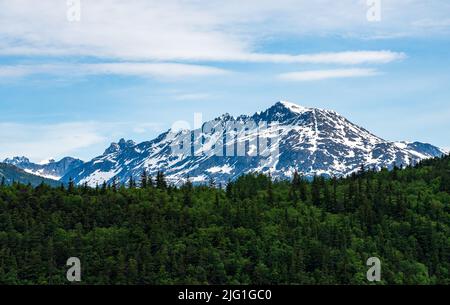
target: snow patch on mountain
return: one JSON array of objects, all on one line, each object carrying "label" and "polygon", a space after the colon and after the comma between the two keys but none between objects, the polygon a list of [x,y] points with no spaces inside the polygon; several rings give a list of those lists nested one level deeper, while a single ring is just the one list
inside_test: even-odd
[{"label": "snow patch on mountain", "polygon": [[233,169],[232,167],[227,164],[226,165],[219,167],[220,166],[215,166],[210,168],[206,170],[209,173],[215,174],[217,173],[221,173],[230,174]]},{"label": "snow patch on mountain", "polygon": [[24,171],[30,174],[31,174],[45,178],[55,180],[57,181],[62,178],[60,176],[56,176],[48,174],[45,174],[45,173],[44,169],[35,170],[35,171],[28,169],[24,169]]},{"label": "snow patch on mountain", "polygon": [[280,101],[279,103],[281,104],[288,109],[293,112],[299,114],[303,113],[312,109],[302,106],[298,105],[288,101]]}]

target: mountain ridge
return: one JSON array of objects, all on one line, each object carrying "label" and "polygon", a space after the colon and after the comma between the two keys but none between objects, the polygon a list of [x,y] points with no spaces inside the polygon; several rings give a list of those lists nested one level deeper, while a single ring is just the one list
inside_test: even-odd
[{"label": "mountain ridge", "polygon": [[[329,176],[346,176],[358,170],[363,166],[378,169],[415,163],[421,160],[443,155],[445,151],[430,144],[418,142],[396,142],[388,141],[353,123],[336,111],[302,106],[286,101],[280,101],[265,110],[249,115],[240,115],[235,117],[227,113],[205,123],[197,130],[166,131],[152,140],[139,143],[123,139],[113,143],[100,155],[87,162],[71,158],[73,165],[64,167],[64,171],[59,172],[61,181],[66,183],[71,179],[78,184],[86,183],[91,186],[105,182],[110,183],[114,180],[125,184],[130,177],[138,180],[144,170],[153,176],[159,171],[164,172],[170,183],[181,184],[188,178],[195,183],[204,183],[211,179],[219,183],[225,183],[247,173],[258,172],[270,174],[275,178],[288,179],[297,171],[308,177],[318,175]],[[28,164],[27,170],[37,174],[46,165],[33,165],[32,169],[23,156],[17,163],[19,167]],[[261,139],[276,142],[276,147],[271,144],[261,147]],[[173,153],[179,147],[186,147],[183,153]],[[245,126],[241,131],[230,130],[230,126],[239,128]]]},{"label": "mountain ridge", "polygon": [[82,160],[70,157],[65,157],[58,161],[51,159],[47,162],[41,163],[33,163],[27,158],[23,156],[19,157],[8,158],[3,161],[3,163],[13,165],[23,170],[28,173],[50,179],[55,180],[59,180],[69,171],[85,163]]},{"label": "mountain ridge", "polygon": [[[78,184],[87,183],[92,186],[98,183],[110,182],[114,179],[124,183],[132,176],[137,180],[144,169],[151,175],[155,175],[159,171],[163,171],[167,176],[168,180],[175,184],[181,183],[189,177],[195,183],[204,183],[213,178],[218,183],[225,183],[246,173],[255,172],[269,173],[276,178],[290,178],[296,170],[308,177],[316,175],[335,176],[344,176],[358,170],[362,165],[379,169],[383,167],[391,168],[395,165],[407,165],[424,159],[443,155],[444,151],[430,144],[418,142],[393,142],[384,140],[365,129],[352,123],[335,111],[301,106],[285,101],[281,101],[264,111],[256,112],[252,115],[242,115],[235,117],[225,114],[203,124],[212,128],[225,128],[227,124],[237,124],[253,122],[257,124],[262,122],[268,125],[265,133],[271,136],[280,135],[279,155],[272,158],[257,156],[219,156],[211,154],[212,146],[208,149],[203,148],[203,154],[182,156],[172,154],[170,149],[181,143],[183,137],[194,137],[194,141],[198,140],[198,131],[183,131],[175,132],[168,130],[152,140],[136,144],[130,140],[122,140],[111,145],[117,148],[93,159],[77,169],[68,172],[62,179],[66,181],[71,178]],[[250,142],[259,136],[251,133],[236,139],[236,143]],[[246,154],[250,150],[247,143]]]}]

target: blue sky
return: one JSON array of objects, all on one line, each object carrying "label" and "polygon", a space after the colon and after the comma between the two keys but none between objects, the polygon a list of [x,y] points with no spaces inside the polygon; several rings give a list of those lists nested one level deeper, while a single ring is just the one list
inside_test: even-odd
[{"label": "blue sky", "polygon": [[23,0],[12,1],[0,0],[0,159],[16,155],[25,155],[36,161],[70,155],[87,160],[102,153],[109,143],[122,137],[140,142],[151,139],[179,120],[193,121],[194,113],[202,113],[205,121],[226,112],[236,115],[253,113],[267,108],[279,100],[287,100],[306,106],[333,109],[379,136],[389,140],[422,141],[450,149],[448,133],[450,129],[450,3],[445,0],[426,1],[412,0],[380,0],[381,21],[372,23],[367,20],[367,0],[319,1],[285,0],[247,0],[211,1],[189,0],[157,1],[143,0],[121,1],[116,0],[80,1],[80,21],[71,22],[69,16],[77,7],[60,0],[44,0],[39,2]]}]

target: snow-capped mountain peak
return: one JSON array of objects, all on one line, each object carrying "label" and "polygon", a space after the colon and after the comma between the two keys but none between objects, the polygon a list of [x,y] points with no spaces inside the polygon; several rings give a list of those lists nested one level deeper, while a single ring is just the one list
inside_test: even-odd
[{"label": "snow-capped mountain peak", "polygon": [[16,166],[19,164],[26,163],[30,163],[30,160],[27,158],[23,156],[20,157],[18,156],[11,158],[7,158],[2,162],[5,163],[10,164]]},{"label": "snow-capped mountain peak", "polygon": [[303,112],[311,111],[312,109],[307,107],[301,106],[291,102],[282,100],[275,104],[275,106],[280,105],[295,113],[300,114],[305,113]]},{"label": "snow-capped mountain peak", "polygon": [[103,155],[107,155],[109,154],[116,153],[124,149],[132,147],[136,145],[136,144],[134,141],[130,140],[126,140],[122,138],[123,139],[120,139],[118,143],[113,142],[110,145],[105,151]]},{"label": "snow-capped mountain peak", "polygon": [[[442,155],[444,152],[435,146],[418,142],[404,143],[387,141],[354,124],[334,111],[300,106],[290,102],[280,101],[264,111],[258,112],[251,116],[242,115],[235,118],[229,114],[225,114],[205,123],[203,128],[195,131],[165,132],[153,140],[138,144],[122,139],[117,143],[112,143],[104,154],[66,173],[62,180],[67,182],[70,177],[78,183],[87,183],[93,186],[97,183],[110,182],[116,178],[124,184],[132,175],[137,180],[144,169],[151,175],[163,170],[170,182],[178,184],[189,176],[194,183],[207,182],[211,177],[218,183],[224,183],[243,174],[254,172],[268,173],[277,178],[290,178],[296,170],[307,176],[319,175],[332,176],[344,176],[360,169],[361,165],[372,168],[392,167],[396,165],[406,165],[423,159]],[[264,122],[266,126],[262,134],[260,128],[252,128],[231,137],[231,141],[225,149],[220,148],[224,139],[230,140],[226,130],[227,124],[253,126],[252,122],[259,124]],[[261,149],[261,137],[276,139],[276,150],[272,146]],[[175,154],[173,148],[191,144],[184,154]],[[240,154],[233,154],[233,147],[241,147]],[[213,134],[210,130],[219,130],[224,134]]]}]

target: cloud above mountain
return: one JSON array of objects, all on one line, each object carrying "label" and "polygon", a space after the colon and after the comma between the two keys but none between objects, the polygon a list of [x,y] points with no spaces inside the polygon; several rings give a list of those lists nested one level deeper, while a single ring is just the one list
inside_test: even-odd
[{"label": "cloud above mountain", "polygon": [[[429,28],[421,25],[418,1],[397,1],[383,2],[383,10],[387,20],[377,25],[371,24],[366,18],[368,7],[365,1],[294,1],[290,0],[272,1],[265,0],[229,1],[206,1],[189,0],[152,1],[144,0],[123,1],[111,0],[81,1],[80,22],[69,22],[67,17],[68,7],[66,1],[43,0],[33,4],[25,0],[0,1],[0,56],[46,57],[46,61],[31,65],[21,63],[0,66],[0,77],[22,77],[37,73],[52,74],[64,74],[68,68],[76,74],[113,74],[152,77],[180,77],[220,75],[227,71],[210,65],[219,62],[260,63],[335,64],[339,65],[384,64],[403,59],[405,53],[388,50],[347,50],[335,52],[309,53],[300,49],[293,54],[289,52],[269,52],[262,50],[260,46],[277,35],[346,35],[350,29],[353,34],[364,36],[403,33],[406,29],[396,23],[411,19],[415,27]],[[82,62],[82,67],[62,67],[56,61],[62,58],[66,61],[67,56],[96,58],[97,63]],[[81,59],[76,59],[74,65],[78,65]],[[432,15],[439,15],[437,8]]]},{"label": "cloud above mountain", "polygon": [[379,74],[376,70],[372,69],[336,69],[332,70],[317,70],[307,71],[291,72],[278,75],[280,79],[288,81],[313,81],[329,79],[342,78],[365,77],[374,76]]},{"label": "cloud above mountain", "polygon": [[150,131],[161,132],[163,128],[162,124],[154,123],[114,122],[76,121],[73,122],[39,124],[31,123],[0,123],[0,156],[1,160],[9,157],[27,155],[27,157],[36,162],[46,159],[50,157],[58,159],[70,155],[74,155],[82,157],[86,156],[83,152],[86,148],[98,147],[101,151],[111,138],[116,138],[124,136],[125,132],[137,135],[150,132]]},{"label": "cloud above mountain", "polygon": [[65,76],[75,77],[80,76],[107,75],[132,76],[136,76],[148,78],[173,78],[196,77],[224,75],[230,73],[227,70],[218,68],[200,65],[171,63],[145,63],[123,62],[114,62],[112,63],[78,64],[63,64],[59,63],[16,65],[0,66],[0,78],[21,78],[34,75],[42,75]]},{"label": "cloud above mountain", "polygon": [[356,0],[334,1],[308,1],[290,0],[270,1],[266,0],[226,1],[183,1],[179,0],[159,1],[140,0],[126,1],[111,0],[81,1],[81,22],[68,22],[67,17],[67,8],[66,1],[43,0],[31,5],[29,1],[23,0],[10,1],[2,0],[0,4],[0,19],[1,55],[79,55],[122,59],[172,61],[177,60],[200,61],[244,60],[255,61],[276,61],[286,54],[260,54],[257,50],[260,42],[277,33],[293,33],[297,35],[350,34],[363,36],[404,34],[417,35],[419,29],[436,29],[423,20],[432,16],[434,23],[447,24],[442,11],[450,5],[445,1],[435,1],[433,5],[423,7],[421,1],[413,0],[382,1],[383,16],[382,23],[369,23],[366,17],[368,8],[366,1]]}]

